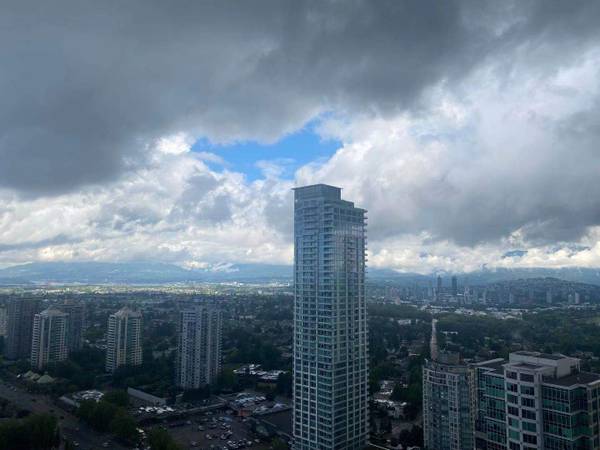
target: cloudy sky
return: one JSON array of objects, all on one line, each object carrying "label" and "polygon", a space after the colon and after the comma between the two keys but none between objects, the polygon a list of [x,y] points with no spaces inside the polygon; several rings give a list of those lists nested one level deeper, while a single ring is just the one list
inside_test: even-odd
[{"label": "cloudy sky", "polygon": [[164,261],[188,267],[214,267],[237,262],[292,263],[292,186],[323,181],[343,187],[344,196],[369,210],[370,265],[408,271],[473,270],[485,265],[515,267],[600,266],[600,2],[594,1],[297,1],[201,2],[193,1],[3,1],[0,10],[0,267],[32,261]]}]

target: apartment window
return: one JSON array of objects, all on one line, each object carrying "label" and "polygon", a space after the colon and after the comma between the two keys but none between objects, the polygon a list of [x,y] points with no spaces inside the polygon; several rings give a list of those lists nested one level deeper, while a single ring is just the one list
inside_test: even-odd
[{"label": "apartment window", "polygon": [[529,386],[521,385],[521,394],[526,395],[534,396],[535,394],[535,388],[531,386]]},{"label": "apartment window", "polygon": [[532,374],[522,373],[520,375],[520,380],[526,382],[534,382],[534,377]]},{"label": "apartment window", "polygon": [[521,402],[522,406],[529,407],[535,407],[535,399],[531,398],[521,398]]},{"label": "apartment window", "polygon": [[521,411],[523,419],[536,420],[536,414],[535,412],[523,409]]}]

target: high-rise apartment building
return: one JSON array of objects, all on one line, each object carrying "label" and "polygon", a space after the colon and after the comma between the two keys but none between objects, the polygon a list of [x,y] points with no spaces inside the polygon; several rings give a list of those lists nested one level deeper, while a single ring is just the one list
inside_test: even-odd
[{"label": "high-rise apartment building", "polygon": [[31,349],[33,322],[34,315],[39,311],[39,300],[34,298],[25,298],[15,297],[8,300],[7,308],[7,327],[5,345],[5,357],[13,360],[22,359],[30,358]]},{"label": "high-rise apartment building", "polygon": [[295,189],[294,239],[295,247],[294,287],[295,291],[294,312],[294,392],[293,429],[295,450],[364,449],[367,443],[368,427],[368,337],[365,295],[365,257],[366,237],[365,210],[355,207],[352,202],[341,200],[341,188],[320,184]]},{"label": "high-rise apartment building", "polygon": [[520,351],[509,354],[509,360],[497,359],[474,365],[475,397],[477,410],[475,424],[475,448],[483,450],[529,450],[542,449],[557,450],[600,449],[600,375],[581,371],[579,359],[559,355]]},{"label": "high-rise apartment building", "polygon": [[68,314],[58,310],[49,308],[34,316],[31,349],[31,366],[41,370],[49,363],[62,361],[67,359],[68,355],[68,347],[67,343],[68,335]]},{"label": "high-rise apartment building", "polygon": [[142,364],[142,314],[138,311],[134,311],[126,307],[109,316],[108,323],[107,341],[106,368],[107,372],[114,372],[118,367],[125,366],[134,366]]},{"label": "high-rise apartment building", "polygon": [[180,311],[178,325],[178,342],[176,384],[180,387],[187,389],[196,389],[215,381],[221,370],[221,356],[222,314],[218,308],[210,306],[197,306]]},{"label": "high-rise apartment building", "polygon": [[471,369],[460,361],[460,356],[456,353],[433,350],[433,341],[434,337],[432,334],[432,359],[427,360],[423,368],[423,417],[424,445],[427,450],[473,450],[473,413],[471,397]]},{"label": "high-rise apartment building", "polygon": [[67,300],[57,308],[68,314],[68,331],[67,344],[70,351],[75,351],[81,349],[83,345],[83,335],[85,327],[85,308],[83,303]]}]

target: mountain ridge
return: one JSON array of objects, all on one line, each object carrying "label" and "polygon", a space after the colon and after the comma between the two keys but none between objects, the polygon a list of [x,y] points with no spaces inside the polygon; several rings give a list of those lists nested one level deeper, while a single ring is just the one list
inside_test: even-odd
[{"label": "mountain ridge", "polygon": [[[212,282],[267,282],[272,281],[291,282],[293,273],[291,265],[264,264],[228,264],[199,269],[187,269],[173,264],[143,261],[138,262],[34,262],[0,269],[0,285],[73,284],[154,284]],[[531,268],[523,269],[489,268],[467,273],[436,272],[428,275],[398,272],[391,269],[368,268],[368,281],[391,282],[408,285],[433,283],[438,274],[443,277],[444,284],[448,286],[451,275],[457,275],[460,284],[478,285],[510,280],[551,277],[567,281],[579,282],[600,285],[600,269],[575,267],[558,269]]]}]

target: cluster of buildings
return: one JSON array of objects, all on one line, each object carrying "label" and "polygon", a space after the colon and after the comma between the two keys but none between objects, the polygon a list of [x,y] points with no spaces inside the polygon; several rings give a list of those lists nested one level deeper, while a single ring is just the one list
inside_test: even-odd
[{"label": "cluster of buildings", "polygon": [[600,448],[600,375],[581,371],[579,359],[557,354],[546,354],[537,352],[519,351],[510,354],[508,360],[500,358],[466,365],[457,354],[437,350],[433,329],[431,359],[427,361],[423,369],[423,419],[425,448],[433,450],[532,450],[539,449],[560,450],[591,449]]},{"label": "cluster of buildings", "polygon": [[41,311],[39,298],[20,298],[16,297],[9,300],[6,306],[1,310],[0,315],[5,328],[4,333],[5,341],[4,356],[8,359],[16,360],[29,358],[33,367],[40,369],[44,367],[49,363],[67,359],[70,352],[78,350],[82,347],[85,315],[84,306],[79,303],[67,301],[63,303]]},{"label": "cluster of buildings", "polygon": [[[43,370],[49,364],[67,360],[71,352],[81,349],[83,345],[83,335],[85,328],[85,312],[83,304],[69,301],[41,310],[40,300],[36,298],[14,297],[8,300],[5,308],[0,309],[0,324],[5,326],[5,347],[4,356],[9,360],[29,359],[33,369]],[[196,304],[185,305],[179,312],[178,331],[177,374],[176,385],[185,389],[194,389],[214,382],[221,369],[222,314],[216,306]],[[109,316],[106,337],[106,372],[113,373],[121,366],[140,366],[143,361],[142,341],[143,325],[141,312],[125,307]]]}]

